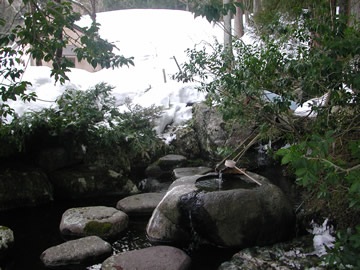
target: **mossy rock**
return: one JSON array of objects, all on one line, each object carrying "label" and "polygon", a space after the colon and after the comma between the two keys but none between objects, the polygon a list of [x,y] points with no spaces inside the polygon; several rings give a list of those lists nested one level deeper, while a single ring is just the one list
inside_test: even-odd
[{"label": "mossy rock", "polygon": [[106,222],[90,221],[85,226],[84,231],[86,235],[96,235],[101,237],[103,236],[107,236],[111,233],[112,227],[113,226],[110,222]]},{"label": "mossy rock", "polygon": [[89,207],[70,208],[63,213],[60,225],[60,233],[66,238],[70,239],[94,235],[106,239],[111,239],[115,238],[128,227],[128,218],[127,214],[113,207],[99,206],[91,206]]}]

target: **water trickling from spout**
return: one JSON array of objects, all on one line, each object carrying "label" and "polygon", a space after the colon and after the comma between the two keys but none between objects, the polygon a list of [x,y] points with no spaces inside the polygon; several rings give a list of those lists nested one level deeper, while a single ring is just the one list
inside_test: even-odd
[{"label": "water trickling from spout", "polygon": [[223,189],[222,188],[223,179],[223,175],[221,171],[220,170],[218,178],[219,186],[219,190]]},{"label": "water trickling from spout", "polygon": [[193,222],[191,211],[190,209],[188,212],[189,223],[190,227],[190,233],[192,241],[191,241],[189,245],[185,250],[190,254],[194,252],[199,249],[200,243],[200,239],[201,239],[194,227]]}]

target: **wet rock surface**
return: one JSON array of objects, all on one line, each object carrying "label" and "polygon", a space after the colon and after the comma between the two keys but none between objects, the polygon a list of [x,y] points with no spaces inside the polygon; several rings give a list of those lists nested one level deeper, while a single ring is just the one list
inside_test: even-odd
[{"label": "wet rock surface", "polygon": [[[171,185],[168,192],[155,210],[147,226],[147,235],[152,242],[184,244],[192,238],[192,234],[196,233],[201,239],[217,246],[230,247],[248,247],[258,245],[267,245],[288,239],[294,231],[295,217],[292,207],[283,193],[279,188],[271,184],[265,177],[248,172],[263,185],[254,185],[249,188],[240,188],[208,192],[199,190],[195,184],[205,176],[193,176],[180,178]],[[239,179],[233,179],[233,181],[246,181],[243,176]]]},{"label": "wet rock surface", "polygon": [[112,207],[98,206],[94,206],[92,207],[88,207],[70,208],[63,213],[60,225],[60,231],[63,236],[72,238],[73,237],[81,237],[95,235],[105,239],[112,239],[118,235],[128,227],[128,216],[123,212]]},{"label": "wet rock surface", "polygon": [[130,270],[138,269],[157,270],[185,270],[190,269],[191,261],[190,257],[183,251],[177,248],[168,246],[156,246],[152,247],[146,248],[139,250],[135,250],[127,252],[122,253],[112,256],[104,261],[101,267],[102,270],[111,270],[115,269]]},{"label": "wet rock surface", "polygon": [[96,236],[89,236],[75,240],[72,240],[56,246],[51,247],[46,250],[41,254],[40,258],[43,263],[46,267],[52,268],[69,267],[84,267],[92,264],[101,262],[112,254],[112,246],[107,242]]}]

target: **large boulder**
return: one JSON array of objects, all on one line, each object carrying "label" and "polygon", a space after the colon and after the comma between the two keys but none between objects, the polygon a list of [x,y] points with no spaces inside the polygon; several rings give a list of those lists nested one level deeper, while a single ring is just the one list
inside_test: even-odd
[{"label": "large boulder", "polygon": [[[194,234],[198,235],[202,241],[225,247],[247,247],[257,245],[266,245],[287,239],[294,232],[295,216],[291,205],[281,190],[262,176],[249,172],[247,172],[261,184],[260,186],[252,182],[244,175],[227,178],[212,189],[208,189],[209,184],[203,184],[203,181],[211,181],[217,174],[211,174],[204,176],[196,175],[177,179],[170,187],[166,195],[154,211],[146,229],[149,239],[155,243],[169,243],[179,245],[188,245],[192,240]],[[232,180],[234,187],[229,184]],[[214,181],[219,181],[215,177]],[[222,188],[221,185],[227,188]]]},{"label": "large boulder", "polygon": [[135,184],[120,172],[116,172],[112,170],[95,166],[91,167],[86,166],[80,167],[79,166],[52,172],[50,175],[50,179],[53,184],[56,198],[67,199],[76,199],[89,197],[108,196],[122,196],[137,193],[138,190]]},{"label": "large boulder", "polygon": [[175,152],[181,155],[187,156],[190,159],[194,159],[201,158],[201,150],[199,142],[198,137],[194,129],[190,126],[186,126],[182,127],[179,127],[175,132],[176,136],[174,140],[172,142],[171,140],[171,145],[174,149]]},{"label": "large boulder", "polygon": [[128,227],[128,216],[123,212],[112,207],[100,206],[94,206],[92,207],[88,207],[70,208],[63,213],[60,225],[60,231],[64,237],[81,237],[95,235],[105,239],[113,239]]},{"label": "large boulder", "polygon": [[101,267],[102,270],[112,270],[116,269],[127,270],[132,270],[136,269],[143,270],[147,269],[150,270],[185,270],[190,269],[191,260],[189,256],[183,251],[177,248],[168,246],[155,246],[137,250],[129,251],[112,256],[104,261]]},{"label": "large boulder", "polygon": [[218,148],[227,147],[232,148],[236,148],[241,141],[243,141],[251,134],[254,127],[251,123],[247,124],[229,123],[224,120],[221,113],[216,106],[209,107],[208,105],[203,102],[194,104],[193,109],[193,127],[196,133],[196,137],[198,138],[201,151],[203,156],[206,156],[217,159]]},{"label": "large boulder", "polygon": [[50,147],[42,149],[39,149],[39,153],[37,155],[37,162],[40,167],[47,172],[53,171],[64,168],[73,166],[79,164],[83,161],[84,157],[84,153],[79,146],[72,145],[71,151],[67,150],[66,148],[61,146],[55,147]]},{"label": "large boulder", "polygon": [[89,265],[99,263],[110,256],[112,252],[112,248],[109,243],[96,236],[90,236],[74,240],[69,241],[56,246],[51,247],[47,249],[41,254],[40,258],[43,263],[46,267],[52,268],[56,268],[69,269],[70,267],[74,268],[76,267],[82,269]]},{"label": "large boulder", "polygon": [[36,206],[47,203],[53,200],[53,188],[46,175],[42,170],[31,168],[20,168],[12,169],[10,168],[4,171],[0,171],[0,211],[5,210],[23,207],[29,207]]}]

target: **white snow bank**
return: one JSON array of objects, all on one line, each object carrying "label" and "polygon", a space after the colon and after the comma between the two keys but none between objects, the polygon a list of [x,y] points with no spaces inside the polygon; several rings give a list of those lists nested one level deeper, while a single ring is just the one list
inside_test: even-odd
[{"label": "white snow bank", "polygon": [[[180,125],[191,118],[191,108],[185,104],[204,100],[204,94],[197,91],[192,83],[185,84],[171,80],[171,75],[178,71],[174,56],[180,64],[186,60],[185,50],[199,44],[213,43],[215,39],[222,39],[223,33],[220,27],[209,23],[203,18],[194,18],[193,14],[189,12],[173,10],[122,10],[109,12],[97,13],[97,21],[101,24],[100,31],[101,37],[113,43],[120,49],[119,53],[127,57],[134,56],[135,67],[124,67],[117,69],[104,69],[92,74],[83,70],[73,69],[67,74],[70,80],[63,85],[55,84],[54,78],[50,78],[50,68],[30,66],[26,69],[23,80],[33,83],[27,90],[36,92],[38,98],[37,102],[24,103],[20,101],[9,102],[10,106],[14,108],[17,114],[21,115],[28,111],[36,111],[53,106],[56,98],[68,88],[86,90],[98,83],[105,82],[114,87],[113,93],[117,106],[123,106],[126,100],[130,100],[134,104],[138,104],[145,107],[156,105],[164,107],[163,116],[158,120],[156,130],[158,134],[162,133],[165,127],[171,123]],[[90,24],[90,18],[86,16],[81,19],[78,25],[85,26]]]}]

